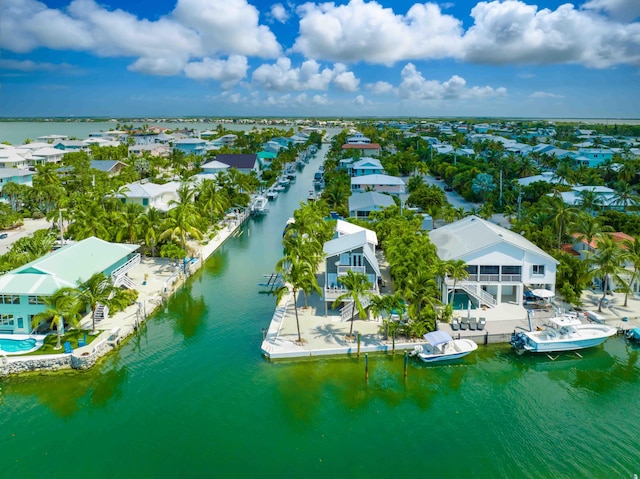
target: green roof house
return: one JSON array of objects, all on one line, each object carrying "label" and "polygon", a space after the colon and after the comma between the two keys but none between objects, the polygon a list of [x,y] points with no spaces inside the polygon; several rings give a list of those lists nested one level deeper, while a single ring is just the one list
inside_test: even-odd
[{"label": "green roof house", "polygon": [[75,287],[88,281],[94,274],[102,272],[111,278],[115,286],[132,286],[130,279],[126,275],[127,271],[140,262],[140,255],[136,251],[140,245],[110,243],[95,237],[92,237],[70,244],[29,263],[0,276],[0,333],[30,333],[32,317],[45,310],[45,298],[63,287]]}]

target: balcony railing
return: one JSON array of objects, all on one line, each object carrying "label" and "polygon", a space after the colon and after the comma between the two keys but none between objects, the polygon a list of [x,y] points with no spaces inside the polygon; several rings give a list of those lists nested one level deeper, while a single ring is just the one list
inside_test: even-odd
[{"label": "balcony railing", "polygon": [[[334,301],[340,296],[348,292],[348,290],[340,287],[333,288],[329,287],[324,287],[324,301]],[[374,288],[367,291],[370,294],[374,295],[378,295],[379,291],[376,284]]]},{"label": "balcony railing", "polygon": [[[522,282],[522,274],[470,274],[464,281],[481,282]],[[447,278],[447,284],[452,284],[453,282],[452,278]]]},{"label": "balcony railing", "polygon": [[337,268],[337,272],[338,276],[346,275],[348,271],[352,271],[355,273],[359,273],[366,274],[366,267],[362,266],[339,265]]}]

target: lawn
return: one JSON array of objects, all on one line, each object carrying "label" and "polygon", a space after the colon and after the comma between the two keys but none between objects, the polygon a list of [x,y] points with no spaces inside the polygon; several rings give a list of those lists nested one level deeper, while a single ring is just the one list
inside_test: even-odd
[{"label": "lawn", "polygon": [[[78,347],[78,340],[84,339],[86,333],[86,343],[90,344],[98,335],[93,335],[86,331],[82,330],[71,330],[64,334],[61,339],[61,346],[67,341],[69,341],[74,349]],[[49,334],[44,340],[43,346],[36,351],[26,354],[29,355],[59,354],[64,353],[64,346],[59,349],[54,349],[57,343],[57,334]]]}]

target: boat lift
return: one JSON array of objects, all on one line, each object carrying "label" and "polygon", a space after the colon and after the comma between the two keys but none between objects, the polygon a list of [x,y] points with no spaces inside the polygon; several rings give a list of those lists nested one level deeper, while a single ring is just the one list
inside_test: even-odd
[{"label": "boat lift", "polygon": [[263,274],[263,278],[267,281],[257,284],[266,289],[260,292],[266,294],[272,294],[279,288],[283,285],[283,279],[280,273],[275,272],[268,274]]}]

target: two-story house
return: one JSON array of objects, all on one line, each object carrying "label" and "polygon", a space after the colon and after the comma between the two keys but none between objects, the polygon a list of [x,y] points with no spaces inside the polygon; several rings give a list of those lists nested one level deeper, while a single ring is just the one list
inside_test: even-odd
[{"label": "two-story house", "polygon": [[355,193],[367,191],[374,191],[380,193],[386,193],[398,195],[406,194],[406,186],[404,182],[401,178],[393,176],[381,174],[371,174],[368,175],[351,178],[351,191]]},{"label": "two-story house", "polygon": [[375,232],[338,219],[336,226],[336,233],[333,239],[325,243],[323,249],[325,256],[324,291],[325,314],[327,314],[327,310],[338,297],[347,291],[338,279],[349,271],[359,272],[366,275],[371,285],[370,294],[379,294],[378,282],[381,277],[380,270],[375,253],[375,249],[377,245],[377,237]]},{"label": "two-story house", "polygon": [[[525,287],[555,290],[556,272],[558,261],[519,234],[475,216],[470,216],[429,232],[430,239],[437,248],[437,254],[440,260],[461,260],[465,262],[468,276],[465,280],[455,282],[456,294],[466,296],[477,306],[493,307],[504,302],[522,306]],[[448,305],[454,281],[451,277],[440,277],[439,281],[443,303]]]}]

